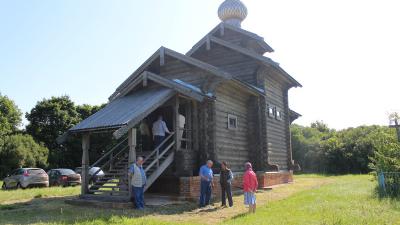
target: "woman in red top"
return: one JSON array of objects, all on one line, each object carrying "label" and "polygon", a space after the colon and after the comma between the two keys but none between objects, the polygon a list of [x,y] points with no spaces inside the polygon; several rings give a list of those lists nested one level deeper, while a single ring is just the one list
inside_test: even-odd
[{"label": "woman in red top", "polygon": [[258,186],[258,182],[257,177],[253,170],[252,171],[252,166],[250,162],[247,162],[245,165],[246,170],[244,175],[243,178],[244,200],[244,204],[249,206],[249,213],[255,213],[256,207],[256,198],[255,194],[257,190]]}]

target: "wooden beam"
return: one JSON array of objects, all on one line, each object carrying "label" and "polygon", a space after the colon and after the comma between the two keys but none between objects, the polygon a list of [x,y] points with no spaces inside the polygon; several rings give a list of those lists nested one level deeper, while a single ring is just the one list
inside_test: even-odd
[{"label": "wooden beam", "polygon": [[174,120],[173,118],[174,123],[175,139],[175,147],[176,151],[180,151],[181,149],[181,139],[180,124],[179,107],[179,96],[177,95],[174,100]]},{"label": "wooden beam", "polygon": [[203,101],[204,100],[204,96],[200,93],[198,93],[189,88],[186,87],[178,83],[162,77],[156,74],[149,72],[147,72],[147,78],[162,85],[168,87],[177,91],[181,93],[199,101]]},{"label": "wooden beam", "polygon": [[197,153],[199,150],[199,123],[198,106],[196,101],[192,101],[192,120],[191,118],[192,124],[192,140],[193,146],[192,144],[193,150]]},{"label": "wooden beam", "polygon": [[211,45],[210,38],[211,37],[207,36],[206,41],[206,49],[207,51],[211,50]]},{"label": "wooden beam", "polygon": [[138,76],[140,77],[135,77],[137,78],[133,80],[132,83],[129,84],[125,89],[121,91],[119,95],[114,98],[110,100],[110,102],[118,98],[118,97],[122,97],[129,93],[129,92],[143,81],[143,77],[142,75],[143,73]]},{"label": "wooden beam", "polygon": [[223,46],[246,56],[250,57],[259,61],[263,64],[267,66],[271,66],[279,72],[279,74],[282,74],[284,79],[289,82],[295,85],[295,86],[302,87],[302,85],[298,82],[279,66],[279,64],[266,57],[257,54],[245,48],[233,44],[229,42],[216,37],[211,36],[210,38],[211,42],[213,42]]},{"label": "wooden beam", "polygon": [[[136,150],[137,142],[136,135],[137,133],[135,128],[131,128],[128,132],[128,144],[129,148],[128,163],[129,166],[133,164],[136,160]],[[131,176],[130,175],[128,180],[129,186],[129,196],[131,199],[133,195],[131,186],[132,186],[131,180]]]},{"label": "wooden beam", "polygon": [[166,48],[162,47],[160,49],[160,66],[164,66],[165,64],[165,49]]},{"label": "wooden beam", "polygon": [[89,177],[89,167],[90,167],[89,162],[89,158],[90,138],[90,134],[88,133],[84,133],[82,136],[82,151],[83,149],[82,158],[82,179],[81,190],[81,194],[84,195],[88,193]]},{"label": "wooden beam", "polygon": [[[194,58],[181,54],[170,49],[165,48],[165,54],[166,54],[175,58],[183,62],[190,64],[217,76],[219,76],[226,79],[231,79],[232,77],[232,75],[226,72],[225,72],[214,66]],[[213,37],[210,37],[211,41]]]},{"label": "wooden beam", "polygon": [[143,86],[146,87],[148,83],[147,74],[148,73],[144,73],[143,76]]},{"label": "wooden beam", "polygon": [[120,92],[126,89],[129,84],[130,84],[132,80],[135,80],[137,76],[138,76],[158,58],[160,54],[160,51],[158,50],[148,59],[131,75],[120,85],[117,89],[109,98],[110,102],[111,101],[117,97],[120,96]]},{"label": "wooden beam", "polygon": [[220,30],[219,28],[220,32],[220,36],[224,36],[225,32],[225,28],[224,23],[221,23],[220,26]]}]

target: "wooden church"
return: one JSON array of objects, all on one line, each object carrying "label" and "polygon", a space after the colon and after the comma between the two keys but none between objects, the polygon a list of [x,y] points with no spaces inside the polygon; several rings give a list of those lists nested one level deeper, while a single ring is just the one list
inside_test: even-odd
[{"label": "wooden church", "polygon": [[[148,177],[146,192],[166,192],[176,194],[187,199],[196,199],[199,184],[198,169],[208,158],[216,162],[215,174],[219,173],[218,162],[226,161],[237,175],[235,182],[240,183],[240,173],[247,161],[252,162],[259,177],[260,188],[292,181],[292,173],[297,167],[292,159],[290,124],[301,115],[289,109],[288,90],[301,85],[275,62],[263,54],[275,51],[259,36],[240,27],[247,14],[247,7],[239,0],[225,0],[219,8],[218,15],[222,21],[189,50],[185,55],[162,46],[118,87],[110,97],[107,106],[95,114],[70,129],[59,141],[70,135],[81,135],[83,152],[82,163],[83,173],[82,198],[102,198],[124,200],[129,198],[129,181],[126,168],[140,155],[145,158],[144,167]],[[141,143],[140,123],[146,123],[150,128],[158,115],[162,115],[172,133],[164,141],[161,145],[146,149]],[[90,136],[100,132],[110,132],[120,142],[103,155],[89,160]],[[106,175],[93,179],[99,173],[87,173],[91,167],[100,167]]]}]

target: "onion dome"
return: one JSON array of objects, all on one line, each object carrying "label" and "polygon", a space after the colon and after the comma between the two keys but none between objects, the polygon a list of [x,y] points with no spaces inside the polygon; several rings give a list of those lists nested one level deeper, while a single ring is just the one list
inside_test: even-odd
[{"label": "onion dome", "polygon": [[234,26],[241,27],[241,23],[247,16],[248,12],[246,6],[239,0],[225,0],[220,6],[218,10],[218,15],[221,20],[226,23]]}]

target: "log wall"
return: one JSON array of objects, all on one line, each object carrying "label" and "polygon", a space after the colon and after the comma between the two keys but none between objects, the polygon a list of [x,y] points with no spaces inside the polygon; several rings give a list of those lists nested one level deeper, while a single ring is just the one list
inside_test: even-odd
[{"label": "log wall", "polygon": [[267,132],[268,158],[270,163],[278,165],[280,170],[288,170],[289,135],[288,122],[289,119],[288,114],[287,89],[283,82],[279,81],[273,74],[266,74],[265,77],[266,103],[267,105],[271,105],[280,109],[283,113],[283,119],[279,120],[270,117],[267,112],[266,118],[267,126],[266,124]]},{"label": "log wall", "polygon": [[[217,161],[221,162],[226,160],[232,169],[238,171],[242,170],[244,163],[250,160],[250,155],[249,151],[250,147],[249,137],[248,133],[250,132],[250,120],[253,119],[252,114],[249,110],[248,103],[250,99],[249,95],[239,90],[229,83],[225,83],[217,88],[216,93],[215,111],[216,113],[215,126],[216,132],[215,137]],[[228,129],[228,113],[237,117],[237,129]]]}]

